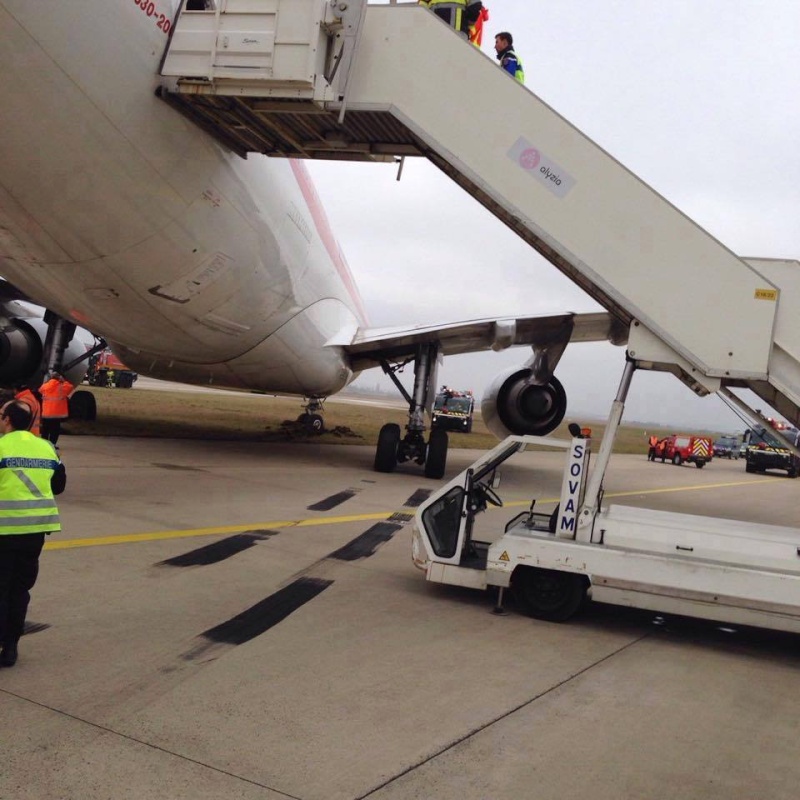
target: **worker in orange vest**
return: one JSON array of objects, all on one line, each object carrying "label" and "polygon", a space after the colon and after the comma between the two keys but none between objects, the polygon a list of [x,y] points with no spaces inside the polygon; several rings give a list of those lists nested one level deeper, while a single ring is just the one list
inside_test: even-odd
[{"label": "worker in orange vest", "polygon": [[35,391],[25,386],[20,386],[15,395],[15,399],[24,403],[28,406],[31,412],[31,423],[28,430],[36,436],[41,436],[40,427],[42,411],[40,400]]},{"label": "worker in orange vest", "polygon": [[60,435],[61,420],[68,418],[69,414],[68,398],[75,387],[59,373],[53,372],[51,378],[42,385],[39,390],[42,398],[41,431],[43,438],[47,439],[55,445]]}]

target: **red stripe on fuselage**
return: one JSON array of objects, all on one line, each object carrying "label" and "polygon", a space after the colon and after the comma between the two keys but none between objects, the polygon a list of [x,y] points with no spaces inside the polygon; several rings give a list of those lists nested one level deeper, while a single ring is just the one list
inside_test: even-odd
[{"label": "red stripe on fuselage", "polygon": [[312,217],[318,234],[353,302],[361,324],[366,326],[367,318],[362,299],[345,259],[340,249],[310,175],[302,161],[290,160],[290,164]]}]

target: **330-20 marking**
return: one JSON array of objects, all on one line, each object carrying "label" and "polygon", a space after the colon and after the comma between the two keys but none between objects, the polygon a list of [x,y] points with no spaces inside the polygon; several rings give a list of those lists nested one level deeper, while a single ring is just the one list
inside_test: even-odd
[{"label": "330-20 marking", "polygon": [[134,2],[147,16],[156,20],[157,27],[167,35],[171,29],[171,21],[165,14],[158,12],[155,3],[151,0],[134,0]]}]

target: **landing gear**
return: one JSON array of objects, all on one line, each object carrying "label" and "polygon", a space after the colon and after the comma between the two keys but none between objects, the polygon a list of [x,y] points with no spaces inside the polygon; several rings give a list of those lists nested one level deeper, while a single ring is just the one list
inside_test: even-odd
[{"label": "landing gear", "polygon": [[315,397],[310,397],[307,402],[304,413],[298,416],[297,423],[302,426],[305,432],[312,435],[319,435],[325,432],[324,419],[322,415],[323,405],[323,398]]},{"label": "landing gear", "polygon": [[408,393],[394,374],[413,359],[392,366],[384,361],[382,367],[398,388],[409,404],[408,420],[405,436],[401,437],[400,426],[392,423],[383,426],[379,435],[375,458],[375,471],[391,473],[399,462],[412,461],[424,466],[426,478],[439,479],[443,477],[446,467],[448,444],[447,432],[441,429],[432,430],[427,443],[424,436],[426,429],[424,417],[426,411],[430,414],[435,395],[438,360],[438,344],[426,344],[418,347],[414,358],[414,387],[412,395]]}]

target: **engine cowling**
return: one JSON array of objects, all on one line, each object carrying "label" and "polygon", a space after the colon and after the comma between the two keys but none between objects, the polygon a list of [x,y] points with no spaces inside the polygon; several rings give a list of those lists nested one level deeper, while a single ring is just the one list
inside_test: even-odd
[{"label": "engine cowling", "polygon": [[[10,319],[0,333],[0,385],[13,386],[23,384],[38,386],[42,383],[44,369],[43,360],[44,344],[48,327],[44,320],[32,317],[27,319]],[[67,347],[64,354],[64,362],[68,363],[86,353],[86,347],[75,337]],[[80,384],[86,373],[89,364],[85,360],[64,373],[65,377],[76,386]]]},{"label": "engine cowling", "polygon": [[546,435],[554,430],[564,418],[567,406],[566,392],[558,379],[553,376],[544,384],[536,383],[533,378],[533,370],[528,367],[513,367],[497,375],[484,394],[482,401],[482,413],[483,421],[494,435],[501,439],[509,435]]}]

